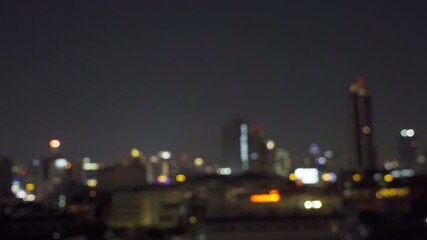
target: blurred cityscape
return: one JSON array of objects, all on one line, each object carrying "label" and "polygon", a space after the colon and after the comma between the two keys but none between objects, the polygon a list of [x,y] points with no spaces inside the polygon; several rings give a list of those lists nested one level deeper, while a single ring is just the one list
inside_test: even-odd
[{"label": "blurred cityscape", "polygon": [[201,156],[171,152],[166,149],[130,149],[125,158],[110,162],[93,160],[89,156],[82,159],[69,159],[60,152],[68,146],[61,144],[60,136],[46,144],[46,155],[36,157],[26,164],[18,164],[11,155],[0,158],[0,239],[168,239],[172,240],[285,239],[427,239],[427,148],[421,137],[410,125],[395,130],[399,159],[381,161],[377,158],[374,135],[375,130],[369,92],[363,78],[359,76],[349,87],[347,111],[348,121],[349,158],[335,154],[334,149],[324,149],[315,142],[308,146],[306,156],[296,158],[286,146],[279,146],[270,138],[263,125],[251,123],[243,118],[236,118],[217,131],[222,131],[222,159],[208,161]]}]

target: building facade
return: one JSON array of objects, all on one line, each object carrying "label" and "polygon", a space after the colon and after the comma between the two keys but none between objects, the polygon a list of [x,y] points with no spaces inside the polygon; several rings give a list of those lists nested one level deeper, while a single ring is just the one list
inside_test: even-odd
[{"label": "building facade", "polygon": [[350,156],[352,168],[359,171],[368,171],[376,169],[376,158],[373,135],[373,130],[371,107],[371,99],[368,91],[365,85],[365,81],[363,77],[359,77],[350,87],[350,93],[348,103],[349,132],[350,140]]}]

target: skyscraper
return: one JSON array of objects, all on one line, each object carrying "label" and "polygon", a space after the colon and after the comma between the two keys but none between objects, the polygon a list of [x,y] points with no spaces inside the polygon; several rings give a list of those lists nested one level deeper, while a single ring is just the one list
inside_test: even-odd
[{"label": "skyscraper", "polygon": [[224,158],[223,166],[231,168],[233,174],[238,174],[249,169],[249,127],[247,122],[243,120],[239,119],[235,119],[230,125],[226,125],[223,129],[222,135],[223,151],[223,160]]},{"label": "skyscraper", "polygon": [[350,94],[348,104],[350,147],[350,157],[352,166],[355,170],[362,171],[376,170],[376,157],[373,136],[373,131],[371,109],[371,101],[369,93],[365,85],[365,81],[363,77],[359,77],[350,87]]}]

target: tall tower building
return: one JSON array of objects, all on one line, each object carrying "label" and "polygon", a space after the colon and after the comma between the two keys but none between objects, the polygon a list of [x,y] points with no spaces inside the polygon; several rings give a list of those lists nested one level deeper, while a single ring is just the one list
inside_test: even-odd
[{"label": "tall tower building", "polygon": [[350,94],[348,102],[348,106],[350,146],[350,155],[352,166],[355,170],[362,171],[376,170],[376,157],[373,136],[373,132],[371,108],[371,101],[369,93],[365,85],[365,81],[363,77],[359,77],[350,87]]},{"label": "tall tower building", "polygon": [[233,174],[238,174],[243,172],[249,170],[249,127],[247,122],[240,119],[235,119],[231,124],[227,125],[223,128],[222,136],[223,152],[223,157],[224,161],[222,166],[231,168]]}]

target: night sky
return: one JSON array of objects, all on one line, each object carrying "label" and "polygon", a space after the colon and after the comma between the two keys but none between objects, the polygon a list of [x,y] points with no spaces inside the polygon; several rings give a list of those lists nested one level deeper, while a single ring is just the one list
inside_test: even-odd
[{"label": "night sky", "polygon": [[420,1],[292,1],[216,1],[155,1],[122,1],[9,1],[0,5],[0,70],[1,82],[0,155],[8,155],[17,162],[26,163],[47,153],[49,139],[56,138],[62,140],[64,157],[74,162],[87,155],[96,161],[106,162],[127,155],[133,146],[150,155],[166,148],[176,154],[183,152],[215,161],[221,158],[220,130],[223,125],[237,117],[245,118],[251,123],[262,123],[269,138],[275,139],[277,145],[288,149],[297,156],[304,156],[312,142],[317,142],[323,150],[334,150],[338,155],[346,156],[348,148],[346,104],[349,84],[362,74],[372,95],[375,137],[380,159],[384,160],[396,157],[397,136],[402,128],[413,128],[421,139],[427,140],[427,4]]}]

